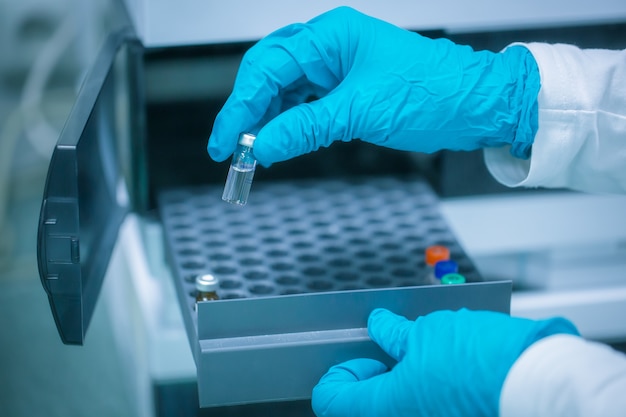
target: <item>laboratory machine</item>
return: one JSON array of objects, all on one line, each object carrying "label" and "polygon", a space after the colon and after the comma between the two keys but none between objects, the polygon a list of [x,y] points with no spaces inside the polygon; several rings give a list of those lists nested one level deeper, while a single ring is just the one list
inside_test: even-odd
[{"label": "laboratory machine", "polygon": [[[230,92],[241,57],[258,38],[286,24],[305,20],[340,4],[336,2],[170,2],[139,0],[116,5],[116,21],[85,80],[54,152],[43,197],[38,238],[39,270],[62,341],[68,344],[83,344],[97,300],[109,304],[120,347],[127,361],[139,415],[165,415],[172,407],[185,415],[258,415],[265,412],[312,415],[308,403],[312,387],[329,366],[354,357],[371,357],[393,364],[367,337],[366,322],[369,311],[382,306],[412,319],[438,309],[485,309],[532,317],[554,314],[569,315],[586,334],[600,340],[626,340],[625,325],[603,320],[626,309],[626,226],[614,222],[626,208],[623,197],[585,196],[563,190],[508,191],[486,173],[480,153],[442,153],[427,156],[396,152],[354,140],[267,168],[257,167],[249,194],[232,205],[222,200],[230,162],[214,163],[205,153],[214,118]],[[425,6],[401,0],[353,2],[359,10],[428,35],[497,51],[512,41],[544,40],[579,43],[583,46],[626,47],[626,4],[605,0],[590,6],[557,1],[515,5],[485,0],[474,2],[445,1]],[[426,251],[433,246],[445,247],[466,282],[446,285],[435,278]],[[577,271],[596,274],[599,266],[604,277],[591,289]],[[198,301],[198,288],[216,295]],[[561,216],[565,204],[572,216]],[[580,262],[587,257],[601,262]]]}]

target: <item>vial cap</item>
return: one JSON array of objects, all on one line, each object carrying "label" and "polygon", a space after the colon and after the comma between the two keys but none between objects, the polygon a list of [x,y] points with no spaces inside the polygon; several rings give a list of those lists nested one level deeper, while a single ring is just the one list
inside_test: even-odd
[{"label": "vial cap", "polygon": [[425,261],[428,266],[434,266],[437,262],[449,259],[450,255],[449,249],[447,247],[440,245],[433,245],[426,248],[425,253]]},{"label": "vial cap", "polygon": [[456,273],[445,274],[441,279],[441,283],[444,284],[462,284],[466,282],[466,280],[464,276],[460,274]]},{"label": "vial cap", "polygon": [[203,292],[214,292],[218,290],[219,284],[219,280],[211,274],[202,274],[197,276],[196,277],[196,282],[195,282],[197,290]]},{"label": "vial cap", "polygon": [[439,261],[435,264],[434,269],[434,275],[437,279],[441,279],[444,275],[448,274],[457,273],[458,271],[458,265],[455,261],[451,260],[442,260],[444,261]]},{"label": "vial cap", "polygon": [[239,138],[238,143],[244,146],[251,147],[252,147],[254,142],[256,138],[256,136],[250,133],[241,133]]}]

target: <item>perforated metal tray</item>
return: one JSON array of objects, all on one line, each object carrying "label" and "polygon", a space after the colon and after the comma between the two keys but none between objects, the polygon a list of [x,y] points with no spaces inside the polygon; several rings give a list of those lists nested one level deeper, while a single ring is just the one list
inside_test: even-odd
[{"label": "perforated metal tray", "polygon": [[[458,243],[439,212],[436,196],[424,181],[418,179],[368,178],[359,180],[258,183],[253,185],[248,205],[240,208],[221,201],[222,187],[200,187],[169,190],[159,196],[159,207],[165,230],[168,253],[197,367],[201,406],[208,406],[308,398],[311,388],[328,367],[340,361],[365,356],[390,361],[369,339],[365,328],[368,314],[375,307],[385,307],[411,318],[439,309],[464,307],[509,312],[510,283],[483,283],[473,264]],[[458,286],[430,285],[424,259],[424,249],[433,243],[446,245],[470,283]],[[219,301],[195,304],[194,277],[202,273],[212,273],[220,279]]]}]

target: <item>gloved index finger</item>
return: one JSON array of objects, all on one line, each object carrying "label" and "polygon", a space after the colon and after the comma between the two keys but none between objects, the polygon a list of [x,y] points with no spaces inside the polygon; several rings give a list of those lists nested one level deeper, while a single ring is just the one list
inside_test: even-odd
[{"label": "gloved index finger", "polygon": [[414,323],[403,317],[395,314],[385,309],[380,308],[371,311],[368,321],[368,331],[370,338],[374,341],[390,356],[397,361],[401,361],[406,353],[410,331]]},{"label": "gloved index finger", "polygon": [[209,153],[213,159],[220,161],[225,159],[234,151],[236,138],[243,131],[249,131],[254,128],[260,128],[259,124],[266,114],[273,100],[280,95],[282,90],[302,77],[306,77],[310,82],[329,90],[338,84],[339,80],[326,64],[326,59],[320,55],[323,49],[317,43],[306,24],[294,24],[272,33],[252,47],[244,56],[237,75],[233,92],[216,118],[208,146]]}]

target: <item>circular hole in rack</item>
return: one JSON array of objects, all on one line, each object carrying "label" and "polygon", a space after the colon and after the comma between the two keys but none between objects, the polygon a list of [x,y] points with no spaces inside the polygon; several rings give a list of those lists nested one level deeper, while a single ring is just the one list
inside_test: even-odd
[{"label": "circular hole in rack", "polygon": [[335,239],[338,235],[333,233],[321,233],[318,235],[319,239],[326,240],[331,240]]},{"label": "circular hole in rack", "polygon": [[211,240],[204,243],[205,246],[211,248],[219,247],[223,247],[227,245],[227,242],[218,240]]},{"label": "circular hole in rack", "polygon": [[225,279],[227,280],[220,280],[220,288],[230,290],[228,289],[233,289],[240,288],[242,284],[241,283],[240,281],[229,279]]},{"label": "circular hole in rack", "polygon": [[400,248],[402,246],[398,243],[394,242],[385,242],[380,245],[381,250],[382,249],[387,250],[396,250]]},{"label": "circular hole in rack", "polygon": [[279,243],[283,240],[279,237],[273,236],[269,236],[262,239],[263,242],[268,244]]},{"label": "circular hole in rack", "polygon": [[376,256],[376,252],[368,250],[360,250],[362,251],[357,251],[355,254],[356,257],[365,259],[372,258]]},{"label": "circular hole in rack", "polygon": [[196,240],[196,238],[192,236],[179,236],[181,237],[177,237],[175,240],[180,243],[185,243],[192,242]]},{"label": "circular hole in rack", "polygon": [[293,236],[302,235],[306,234],[306,231],[302,229],[291,229],[286,233]]},{"label": "circular hole in rack", "polygon": [[374,263],[367,263],[362,265],[360,269],[365,272],[378,272],[384,270],[384,266],[382,264]]},{"label": "circular hole in rack", "polygon": [[258,258],[244,258],[240,260],[239,263],[244,266],[254,266],[259,265],[263,263],[263,260]]},{"label": "circular hole in rack", "polygon": [[358,280],[359,276],[359,275],[353,272],[347,271],[342,271],[344,272],[339,272],[334,275],[335,279],[339,281],[354,281]]},{"label": "circular hole in rack", "polygon": [[253,280],[259,280],[267,278],[269,274],[265,271],[257,270],[250,270],[252,271],[248,271],[243,274],[246,279]]},{"label": "circular hole in rack", "polygon": [[332,245],[334,246],[328,246],[323,248],[323,251],[329,253],[335,254],[340,253],[344,251],[344,248],[340,246],[336,246]]},{"label": "circular hole in rack", "polygon": [[265,231],[274,230],[276,227],[274,225],[270,224],[262,224],[257,227],[257,229],[261,231]]},{"label": "circular hole in rack", "polygon": [[184,256],[196,256],[201,254],[202,253],[198,250],[194,248],[184,248],[178,251],[178,253],[179,255]]},{"label": "circular hole in rack", "polygon": [[379,229],[372,232],[372,235],[379,237],[389,237],[393,235],[390,231],[386,230],[383,230]]},{"label": "circular hole in rack", "polygon": [[222,275],[229,275],[233,274],[237,272],[237,269],[233,267],[229,266],[220,266],[215,268],[214,267],[213,271],[215,274]]},{"label": "circular hole in rack", "polygon": [[348,243],[351,245],[365,245],[369,242],[367,239],[363,238],[352,238],[348,240]]},{"label": "circular hole in rack", "polygon": [[197,275],[198,274],[188,274],[190,275],[186,275],[184,278],[185,281],[191,283],[195,283]]},{"label": "circular hole in rack", "polygon": [[384,277],[380,276],[376,276],[368,279],[366,281],[367,284],[374,287],[382,287],[389,286],[391,283],[391,279]]},{"label": "circular hole in rack", "polygon": [[231,259],[231,255],[226,253],[213,253],[208,256],[209,259],[213,261],[220,261],[229,260]]},{"label": "circular hole in rack", "polygon": [[277,284],[284,285],[296,285],[300,283],[300,279],[295,276],[289,275],[284,275],[280,276],[275,280]]},{"label": "circular hole in rack", "polygon": [[307,286],[310,289],[314,291],[325,291],[330,290],[333,286],[332,282],[321,280],[316,280],[308,283]]},{"label": "circular hole in rack", "polygon": [[298,261],[303,262],[313,262],[317,260],[318,260],[319,257],[317,255],[311,254],[302,254],[304,255],[299,255],[297,258]]},{"label": "circular hole in rack", "polygon": [[329,227],[331,224],[330,222],[326,221],[316,221],[312,223],[313,226],[319,228]]},{"label": "circular hole in rack", "polygon": [[283,257],[288,255],[288,252],[284,250],[276,249],[274,249],[267,252],[267,256],[272,257]]},{"label": "circular hole in rack", "polygon": [[277,262],[279,263],[275,263],[270,266],[271,268],[272,269],[276,271],[288,271],[293,269],[294,267],[292,264],[284,262]]},{"label": "circular hole in rack", "polygon": [[291,245],[295,248],[297,248],[299,249],[312,247],[313,245],[312,243],[304,241],[297,241],[299,242],[295,242]]},{"label": "circular hole in rack", "polygon": [[238,232],[233,234],[232,234],[231,238],[237,240],[242,240],[249,239],[252,237],[250,232]]},{"label": "circular hole in rack", "polygon": [[212,222],[217,220],[218,219],[214,216],[210,215],[203,215],[199,217],[199,220],[203,222]]},{"label": "circular hole in rack", "polygon": [[184,224],[180,223],[178,224],[174,224],[172,227],[173,230],[177,230],[178,231],[183,230],[187,230],[191,228],[191,226],[187,224]]},{"label": "circular hole in rack", "polygon": [[399,255],[393,255],[386,258],[386,262],[397,264],[403,263],[407,263],[409,260],[410,259],[405,256]]},{"label": "circular hole in rack", "polygon": [[349,225],[344,227],[343,226],[343,230],[349,233],[360,231],[363,228],[353,225]]},{"label": "circular hole in rack", "polygon": [[261,295],[266,295],[272,293],[274,290],[274,288],[268,285],[261,284],[257,284],[250,287],[248,289],[252,294]]},{"label": "circular hole in rack", "polygon": [[203,229],[202,232],[204,234],[221,234],[222,231],[220,229],[214,228],[205,228],[207,229]]},{"label": "circular hole in rack", "polygon": [[325,271],[325,269],[318,267],[308,267],[303,270],[303,274],[304,274],[308,276],[317,276],[324,275]]},{"label": "circular hole in rack", "polygon": [[182,268],[189,269],[201,269],[205,267],[205,263],[201,261],[195,260],[189,260],[191,261],[186,261],[181,264]]},{"label": "circular hole in rack", "polygon": [[428,246],[423,245],[419,245],[415,247],[414,247],[410,252],[416,255],[421,256],[425,256],[425,251],[427,247]]},{"label": "circular hole in rack", "polygon": [[346,267],[351,265],[352,264],[351,260],[344,258],[334,258],[336,259],[331,259],[328,263],[328,265],[335,267]]},{"label": "circular hole in rack", "polygon": [[449,248],[455,245],[455,241],[451,239],[438,239],[436,244],[448,247]]},{"label": "circular hole in rack", "polygon": [[238,252],[253,252],[257,250],[257,247],[252,245],[240,245],[242,246],[238,246],[234,249]]},{"label": "circular hole in rack", "polygon": [[393,270],[392,271],[392,275],[396,277],[403,278],[408,278],[416,276],[416,272],[412,269],[404,268],[397,268]]}]

